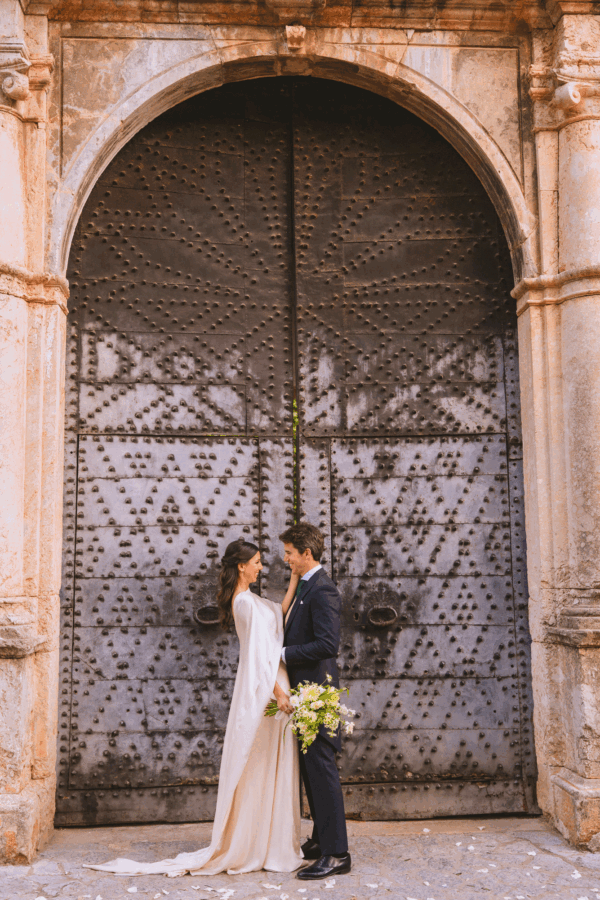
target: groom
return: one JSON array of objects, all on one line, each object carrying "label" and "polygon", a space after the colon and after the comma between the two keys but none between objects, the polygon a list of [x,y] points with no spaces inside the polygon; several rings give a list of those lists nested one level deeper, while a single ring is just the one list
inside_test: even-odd
[{"label": "groom", "polygon": [[[336,659],[339,647],[341,598],[337,588],[320,564],[324,549],[324,536],[314,525],[302,522],[287,529],[280,537],[284,544],[284,560],[300,579],[296,593],[285,618],[282,658],[286,665],[291,686],[296,687],[305,680],[324,685],[329,674],[333,686],[340,687]],[[310,880],[351,872],[351,859],[348,849],[344,804],[335,755],[342,749],[339,732],[332,738],[323,727],[305,754],[300,753],[300,766],[314,826],[312,837],[302,847],[304,858],[317,861],[298,872],[298,879]]]}]

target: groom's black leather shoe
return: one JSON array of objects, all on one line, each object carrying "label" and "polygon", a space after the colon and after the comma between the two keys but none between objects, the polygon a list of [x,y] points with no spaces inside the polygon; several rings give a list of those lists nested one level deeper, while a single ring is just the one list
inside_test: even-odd
[{"label": "groom's black leather shoe", "polygon": [[313,864],[298,871],[296,878],[303,880],[314,880],[324,878],[331,876],[345,874],[351,872],[351,858],[348,852],[343,857],[339,858],[334,856],[322,856]]},{"label": "groom's black leather shoe", "polygon": [[322,855],[319,844],[310,837],[302,846],[301,848],[304,858],[308,860],[318,860]]}]

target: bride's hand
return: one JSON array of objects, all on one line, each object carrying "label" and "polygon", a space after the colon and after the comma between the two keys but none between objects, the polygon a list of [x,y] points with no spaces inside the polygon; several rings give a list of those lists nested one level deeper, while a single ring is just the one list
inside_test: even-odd
[{"label": "bride's hand", "polygon": [[274,689],[274,693],[277,704],[279,710],[289,715],[293,712],[293,706],[289,703],[290,697],[276,682]]},{"label": "bride's hand", "polygon": [[289,584],[282,604],[282,611],[284,616],[286,615],[294,598],[299,580],[299,576],[291,571]]}]

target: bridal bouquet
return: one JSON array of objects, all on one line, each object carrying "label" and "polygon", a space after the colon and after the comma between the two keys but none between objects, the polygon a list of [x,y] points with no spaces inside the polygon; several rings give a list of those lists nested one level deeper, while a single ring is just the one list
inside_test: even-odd
[{"label": "bridal bouquet", "polygon": [[[333,738],[340,723],[345,734],[351,734],[354,728],[354,723],[345,721],[343,717],[353,717],[355,712],[339,702],[341,694],[350,692],[348,688],[342,689],[333,687],[330,683],[332,677],[327,675],[327,685],[305,682],[290,690],[290,704],[295,708],[288,721],[292,730],[302,741],[301,752],[306,753],[309,746],[313,743],[321,726],[324,726]],[[274,716],[279,712],[276,700],[271,700],[265,711],[265,716]]]}]

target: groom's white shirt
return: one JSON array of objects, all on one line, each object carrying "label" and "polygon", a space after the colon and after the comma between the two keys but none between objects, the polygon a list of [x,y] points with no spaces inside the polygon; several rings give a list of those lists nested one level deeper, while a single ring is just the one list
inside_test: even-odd
[{"label": "groom's white shirt", "polygon": [[[305,581],[309,580],[318,570],[322,568],[322,566],[319,562],[318,564],[303,575],[300,580]],[[286,647],[282,648],[281,657],[282,660],[285,664],[285,648]],[[288,616],[295,601],[294,599],[288,611]]]}]

